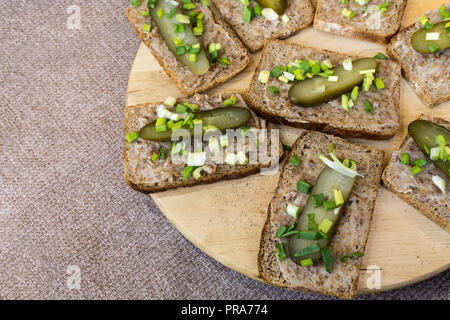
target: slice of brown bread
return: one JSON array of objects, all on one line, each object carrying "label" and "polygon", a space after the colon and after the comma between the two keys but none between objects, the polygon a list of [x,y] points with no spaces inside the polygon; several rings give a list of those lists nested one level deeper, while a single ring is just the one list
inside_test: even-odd
[{"label": "slice of brown bread", "polygon": [[[316,132],[309,131],[302,134],[293,145],[289,158],[296,154],[302,162],[298,168],[287,162],[283,167],[275,194],[269,206],[267,217],[262,233],[258,258],[258,265],[260,277],[267,282],[273,285],[290,289],[321,293],[347,299],[353,298],[356,292],[361,264],[361,259],[350,259],[345,262],[340,261],[341,257],[349,253],[358,251],[364,253],[367,239],[369,233],[382,171],[384,151],[371,147],[349,142],[337,137]],[[310,267],[299,267],[289,257],[280,262],[275,251],[281,240],[275,234],[279,227],[283,225],[289,226],[296,220],[288,215],[285,208],[288,200],[301,208],[305,205],[309,196],[297,191],[296,184],[299,179],[306,181],[313,185],[326,164],[317,158],[318,153],[327,154],[331,144],[334,144],[334,153],[340,159],[349,158],[357,161],[357,171],[365,177],[357,177],[344,213],[339,224],[337,231],[331,242],[330,247],[334,262],[332,273],[327,273],[322,262]]]},{"label": "slice of brown bread", "polygon": [[[207,46],[213,42],[221,44],[222,48],[220,52],[220,57],[228,57],[231,64],[227,66],[217,63],[212,63],[208,72],[203,75],[196,75],[187,67],[182,64],[169,49],[160,35],[156,25],[149,16],[143,16],[140,12],[148,11],[147,4],[147,0],[142,0],[139,6],[136,7],[132,6],[128,8],[127,13],[128,18],[137,33],[141,39],[151,51],[154,56],[164,70],[184,94],[190,95],[204,91],[217,86],[238,74],[250,63],[250,55],[248,51],[226,22],[221,19],[219,15],[213,13],[208,7],[204,6],[200,3],[194,2],[196,6],[196,10],[202,12],[205,16],[203,20],[204,32],[199,38],[203,45],[203,49],[207,51]],[[145,23],[151,25],[151,31],[148,33],[142,30]]]},{"label": "slice of brown bread", "polygon": [[[423,27],[418,21],[400,32],[392,38],[387,49],[389,54],[395,59],[400,62],[404,76],[422,101],[428,107],[433,107],[439,104],[450,100],[450,49],[433,54],[422,54],[415,51],[410,44],[411,35],[416,31]],[[438,8],[424,13],[429,19],[431,23],[436,23],[442,21]],[[450,3],[446,3],[446,7],[450,10]]]},{"label": "slice of brown bread", "polygon": [[[367,14],[363,12],[363,7],[354,1],[349,1],[344,5],[341,1],[331,0],[318,0],[314,21],[314,28],[348,37],[378,42],[384,43],[388,41],[390,37],[396,33],[400,27],[407,0],[391,0],[390,4],[385,12],[381,14],[377,6],[387,2],[384,0],[372,0],[367,5]],[[351,19],[344,16],[342,12],[345,7],[355,13],[355,16]]]},{"label": "slice of brown bread", "polygon": [[[387,188],[395,193],[408,203],[416,208],[427,217],[436,223],[449,233],[450,231],[450,179],[438,168],[434,164],[419,148],[414,141],[411,136],[407,135],[403,141],[399,149],[393,153],[390,161],[383,174],[382,179],[383,183]],[[408,153],[411,161],[421,158],[427,159],[427,164],[423,167],[423,171],[415,176],[411,175],[410,166],[401,164],[401,157],[403,153]],[[446,193],[444,194],[432,181],[432,175],[438,175],[446,181]],[[431,118],[421,117],[421,118],[435,123],[450,130],[450,122],[440,118]]]},{"label": "slice of brown bread", "polygon": [[[341,97],[316,106],[308,108],[295,106],[290,103],[287,92],[292,84],[285,84],[271,76],[269,82],[265,84],[259,82],[258,77],[261,70],[269,71],[276,66],[285,65],[298,59],[313,59],[321,61],[329,58],[335,66],[341,64],[344,59],[353,57],[330,51],[311,48],[276,40],[267,40],[258,65],[253,76],[248,93],[249,104],[257,113],[271,121],[278,121],[290,126],[320,131],[337,135],[367,138],[372,139],[386,139],[395,135],[400,126],[399,115],[401,72],[398,63],[386,60],[379,60],[379,69],[375,76],[382,78],[386,87],[382,90],[377,90],[374,85],[370,91],[364,92],[361,88],[358,98],[355,102],[355,106],[346,113],[341,106]],[[373,116],[365,110],[364,101],[369,100],[373,106],[374,112]],[[269,86],[277,86],[281,94],[275,95],[269,91]]]},{"label": "slice of brown bread", "polygon": [[[288,23],[283,22],[280,18],[272,22],[263,16],[254,16],[250,24],[243,21],[243,10],[244,6],[240,1],[232,0],[212,0],[218,10],[224,19],[234,29],[236,33],[249,50],[253,52],[262,48],[264,44],[264,39],[271,38],[281,39],[286,38],[307,27],[312,23],[314,15],[314,10],[310,0],[289,0],[287,8],[285,12],[289,19]],[[255,0],[249,0],[252,7],[257,4]]]},{"label": "slice of brown bread", "polygon": [[[158,143],[140,138],[129,144],[125,139],[124,148],[124,176],[127,183],[134,189],[148,193],[156,192],[174,188],[214,182],[226,179],[240,178],[258,172],[261,168],[270,166],[270,158],[258,158],[258,163],[241,165],[237,164],[233,166],[228,164],[205,164],[201,178],[195,179],[191,174],[186,180],[182,181],[182,174],[186,164],[172,162],[170,155],[171,142],[164,142]],[[157,119],[156,107],[162,103],[150,103],[126,107],[125,114],[125,134],[140,130],[143,126]],[[188,98],[180,98],[177,103],[194,103],[199,105],[199,111],[223,107],[222,102],[233,95],[237,100],[234,106],[247,107],[243,98],[238,92],[221,95],[211,96],[198,94]],[[268,129],[268,155],[270,155],[271,135],[275,126],[258,117],[252,111],[252,117],[247,124],[249,128]],[[164,160],[151,161],[152,154],[159,152],[162,147],[165,151],[166,159]],[[278,144],[279,158],[282,154],[282,147]]]}]

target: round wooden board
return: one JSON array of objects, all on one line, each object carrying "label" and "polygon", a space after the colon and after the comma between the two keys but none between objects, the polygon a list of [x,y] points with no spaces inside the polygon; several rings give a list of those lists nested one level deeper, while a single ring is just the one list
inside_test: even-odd
[{"label": "round wooden board", "polygon": [[[262,227],[266,217],[266,211],[278,180],[279,173],[268,177],[257,174],[245,178],[211,184],[173,190],[151,195],[154,200],[170,222],[189,240],[208,255],[230,268],[258,281],[257,255]],[[450,265],[450,235],[385,188],[380,187],[365,256],[363,260],[358,289],[359,293],[398,288],[427,278],[447,269]],[[160,67],[145,45],[141,44],[131,70],[127,94],[127,105],[163,101],[168,95],[181,98],[182,94]],[[424,106],[406,81],[402,79],[401,94],[401,132],[391,139],[384,141],[372,141],[357,139],[350,140],[382,148],[386,151],[386,162],[390,157],[392,151],[396,149],[405,135],[407,124],[422,114],[442,117],[450,120],[450,101],[432,109],[428,109]],[[385,52],[385,46],[369,42],[350,39],[315,30],[310,27],[286,41],[362,56],[372,56],[378,52]],[[256,53],[253,57],[251,64],[238,76],[207,93],[214,93],[237,89],[246,89],[260,54]],[[441,0],[409,0],[401,27],[409,25],[422,12],[432,9],[445,2]],[[298,129],[280,126],[283,144],[292,144],[298,134]],[[381,285],[379,289],[373,289],[368,280],[374,267],[381,269]]]}]

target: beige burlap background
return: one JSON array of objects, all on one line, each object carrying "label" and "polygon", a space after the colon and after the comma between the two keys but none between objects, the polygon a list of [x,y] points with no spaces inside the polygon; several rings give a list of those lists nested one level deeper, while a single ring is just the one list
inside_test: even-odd
[{"label": "beige burlap background", "polygon": [[[127,79],[139,41],[124,15],[128,2],[109,0],[83,1],[79,0],[11,1],[1,0],[0,5],[0,186],[0,299],[31,298],[60,299],[72,298],[217,299],[320,299],[325,297],[277,289],[257,282],[228,269],[204,254],[185,239],[170,225],[149,197],[130,189],[123,180],[122,155],[124,113]],[[357,298],[392,299],[423,298],[449,299],[450,272],[446,272],[436,277],[403,289]],[[77,4],[81,10],[81,28],[75,31],[66,27],[67,7]],[[69,266],[78,266],[81,273],[81,289],[68,289],[67,282],[71,277]]]}]

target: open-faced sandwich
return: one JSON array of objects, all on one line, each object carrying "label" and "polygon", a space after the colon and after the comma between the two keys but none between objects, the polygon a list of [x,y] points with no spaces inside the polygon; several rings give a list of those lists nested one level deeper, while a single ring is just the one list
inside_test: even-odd
[{"label": "open-faced sandwich", "polygon": [[260,276],[267,282],[273,285],[291,289],[322,293],[348,299],[353,298],[356,292],[361,262],[369,232],[382,170],[384,152],[378,149],[349,142],[337,137],[316,132],[304,132],[294,144],[282,171],[274,196],[269,205],[267,219],[262,232],[258,261]]},{"label": "open-faced sandwich", "polygon": [[277,167],[281,151],[277,130],[272,130],[274,126],[259,118],[247,107],[240,93],[214,96],[198,95],[177,100],[170,96],[162,103],[152,103],[126,107],[124,157],[125,179],[132,188],[145,192],[155,192],[173,188],[242,177],[256,172],[265,167]]},{"label": "open-faced sandwich", "polygon": [[431,107],[435,106],[443,102],[450,100],[450,48],[450,7],[450,3],[447,3],[432,11],[427,12],[420,16],[417,22],[403,30],[393,37],[388,47],[388,51],[394,58],[400,62],[404,75],[419,97],[426,106]]},{"label": "open-faced sandwich", "polygon": [[141,39],[147,46],[162,67],[183,93],[190,95],[212,88],[241,72],[250,63],[250,56],[248,51],[231,29],[210,6],[209,1],[198,1],[184,0],[179,2],[175,0],[131,0],[131,5],[127,12],[128,18]]},{"label": "open-faced sandwich", "polygon": [[314,16],[314,10],[310,0],[212,0],[222,17],[227,21],[250,51],[256,51],[263,47],[265,39],[270,38],[274,38],[279,39],[288,37],[311,24]]},{"label": "open-faced sandwich", "polygon": [[408,125],[408,134],[398,150],[393,153],[390,161],[383,174],[383,182],[385,186],[400,196],[404,200],[418,209],[426,216],[450,233],[450,122],[439,118],[428,118],[422,117]]},{"label": "open-faced sandwich", "polygon": [[357,58],[325,50],[320,50],[276,40],[267,40],[248,92],[249,105],[260,115],[271,121],[277,120],[287,125],[345,136],[360,137],[376,139],[385,139],[393,136],[399,130],[399,111],[401,70],[397,63],[386,59],[385,55],[379,54],[374,58]]},{"label": "open-faced sandwich", "polygon": [[317,6],[314,21],[314,28],[348,37],[379,42],[387,42],[390,37],[395,34],[400,27],[407,0],[392,0],[388,1],[384,0],[319,0]]}]

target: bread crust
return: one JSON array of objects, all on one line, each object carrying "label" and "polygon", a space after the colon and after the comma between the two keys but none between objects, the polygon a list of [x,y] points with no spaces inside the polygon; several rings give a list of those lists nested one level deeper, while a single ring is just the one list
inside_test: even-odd
[{"label": "bread crust", "polygon": [[[293,121],[288,118],[280,117],[275,113],[267,110],[256,101],[251,93],[251,85],[257,82],[259,74],[257,72],[261,67],[264,58],[267,53],[268,44],[271,42],[277,42],[283,45],[284,41],[273,39],[267,39],[261,54],[256,68],[251,80],[249,89],[246,95],[246,101],[251,108],[259,115],[263,118],[277,124],[283,124],[294,127],[316,131],[320,131],[324,133],[346,137],[353,137],[378,140],[383,140],[391,138],[399,131],[400,127],[399,122],[394,128],[374,131],[365,130],[357,127],[350,129],[339,127],[329,122],[299,121]],[[393,93],[394,105],[398,114],[399,111],[400,101],[400,82],[394,84]],[[340,53],[327,50],[321,50],[304,46],[300,46],[302,47],[314,50],[321,53],[325,53],[329,55],[338,54]],[[400,68],[398,68],[398,78],[401,78],[400,72]]]}]

